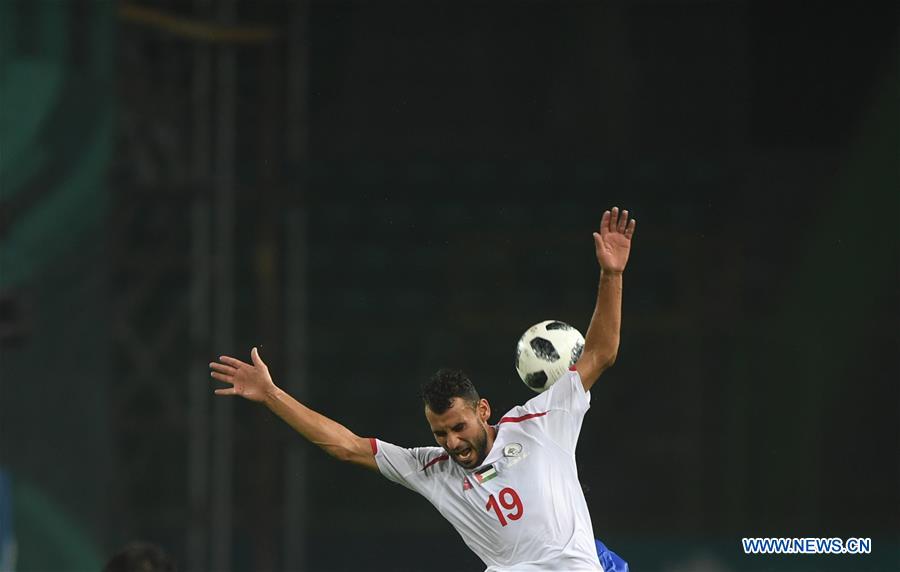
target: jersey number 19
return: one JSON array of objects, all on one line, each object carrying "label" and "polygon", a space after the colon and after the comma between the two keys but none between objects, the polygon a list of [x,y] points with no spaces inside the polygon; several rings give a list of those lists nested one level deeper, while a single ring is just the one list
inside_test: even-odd
[{"label": "jersey number 19", "polygon": [[[522,517],[524,510],[520,497],[514,489],[508,487],[503,489],[499,493],[499,506],[497,500],[492,493],[486,506],[486,511],[494,510],[502,526],[507,526],[507,519],[515,521]],[[508,513],[504,516],[501,506],[505,509],[510,510],[515,509],[515,511]]]}]

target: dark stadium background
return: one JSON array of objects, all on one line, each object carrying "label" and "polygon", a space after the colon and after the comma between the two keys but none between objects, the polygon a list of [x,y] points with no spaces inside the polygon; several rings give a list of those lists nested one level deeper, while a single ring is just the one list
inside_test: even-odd
[{"label": "dark stadium background", "polygon": [[[258,404],[213,398],[206,363],[220,354],[244,355],[257,344],[279,383],[311,406],[361,434],[411,446],[431,443],[416,391],[438,366],[458,366],[469,373],[498,414],[531,396],[512,368],[514,342],[530,324],[553,317],[586,329],[599,275],[589,236],[606,207],[628,207],[639,222],[625,283],[623,333],[618,361],[595,388],[578,449],[579,469],[597,535],[640,571],[900,570],[900,347],[898,13],[890,2],[837,3],[673,0],[589,2],[0,0],[0,508],[0,540],[17,539],[17,570],[95,570],[126,541],[142,538],[165,546],[183,570],[481,570],[481,564],[426,501],[378,476],[338,463],[302,441]],[[744,556],[739,541],[742,536],[872,537],[870,556]]]}]

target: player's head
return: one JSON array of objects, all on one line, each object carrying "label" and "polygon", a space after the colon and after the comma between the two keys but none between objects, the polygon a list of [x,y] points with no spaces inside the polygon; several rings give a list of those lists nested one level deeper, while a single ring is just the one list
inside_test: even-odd
[{"label": "player's head", "polygon": [[480,398],[473,384],[464,373],[458,370],[442,369],[435,373],[423,387],[422,392],[426,418],[438,444],[445,449],[453,460],[464,468],[471,469],[478,467],[483,461],[489,450],[489,445],[492,440],[489,426],[487,422],[490,416],[490,406],[486,399]]},{"label": "player's head", "polygon": [[103,570],[105,572],[176,572],[176,566],[162,548],[154,544],[143,542],[131,542],[125,546],[108,561]]}]

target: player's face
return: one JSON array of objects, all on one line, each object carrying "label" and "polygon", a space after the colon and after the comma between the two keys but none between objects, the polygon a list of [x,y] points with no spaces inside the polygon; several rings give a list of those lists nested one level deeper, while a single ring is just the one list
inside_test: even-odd
[{"label": "player's face", "polygon": [[482,463],[490,449],[491,440],[487,420],[490,416],[490,407],[484,398],[473,408],[471,403],[459,398],[453,398],[451,407],[443,413],[439,414],[434,413],[426,406],[425,410],[427,419],[438,444],[445,449],[452,459],[463,468],[470,469],[477,468]]}]

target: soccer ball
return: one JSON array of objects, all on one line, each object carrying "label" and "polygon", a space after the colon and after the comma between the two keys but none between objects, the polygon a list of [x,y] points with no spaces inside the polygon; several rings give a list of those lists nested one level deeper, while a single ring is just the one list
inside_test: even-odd
[{"label": "soccer ball", "polygon": [[581,356],[584,346],[584,338],[577,329],[561,321],[547,320],[528,328],[517,343],[515,365],[517,372],[525,384],[534,391],[540,393],[552,386]]}]

